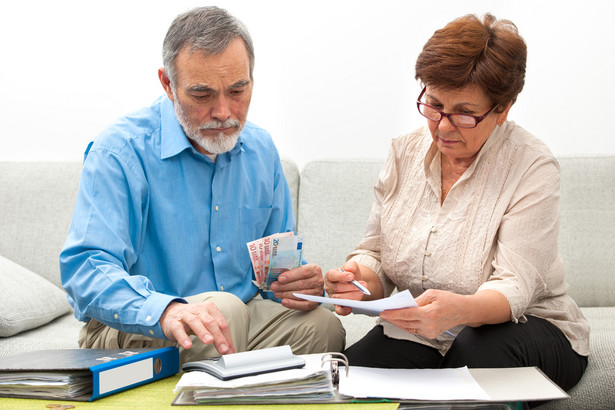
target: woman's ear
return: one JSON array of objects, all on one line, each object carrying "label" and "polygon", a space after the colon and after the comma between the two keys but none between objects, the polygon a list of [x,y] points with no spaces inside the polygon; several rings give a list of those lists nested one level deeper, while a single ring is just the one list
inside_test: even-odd
[{"label": "woman's ear", "polygon": [[507,119],[509,111],[512,105],[512,102],[509,102],[505,109],[500,113],[497,114],[497,120],[496,118],[497,124],[501,126]]}]

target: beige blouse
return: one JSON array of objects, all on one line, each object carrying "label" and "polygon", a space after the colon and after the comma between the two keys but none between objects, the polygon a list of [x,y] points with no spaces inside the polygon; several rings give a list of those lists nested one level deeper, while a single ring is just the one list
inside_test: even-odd
[{"label": "beige blouse", "polygon": [[[440,154],[426,127],[393,140],[388,158],[375,185],[375,197],[365,236],[348,258],[371,268],[379,276],[387,297],[396,286],[398,290],[408,289],[416,297],[429,288],[446,290],[460,294],[472,294],[485,289],[497,290],[506,297],[510,305],[512,322],[525,322],[528,315],[544,318],[562,330],[576,352],[582,355],[589,355],[589,325],[574,301],[566,292],[565,270],[558,252],[560,167],[549,149],[539,140],[513,122],[507,122],[495,129],[471,165],[455,184],[441,205],[441,177]],[[410,340],[436,347],[444,354],[454,339],[444,334],[433,340],[408,333],[387,322],[380,321],[387,336]],[[457,334],[464,326],[458,326],[450,331]]]}]

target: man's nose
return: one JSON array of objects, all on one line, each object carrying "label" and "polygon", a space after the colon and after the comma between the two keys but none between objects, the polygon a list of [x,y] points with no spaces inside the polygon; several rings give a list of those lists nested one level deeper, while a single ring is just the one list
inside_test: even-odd
[{"label": "man's nose", "polygon": [[211,116],[216,119],[222,121],[224,121],[231,117],[230,101],[222,94],[217,96],[212,107],[211,112]]}]

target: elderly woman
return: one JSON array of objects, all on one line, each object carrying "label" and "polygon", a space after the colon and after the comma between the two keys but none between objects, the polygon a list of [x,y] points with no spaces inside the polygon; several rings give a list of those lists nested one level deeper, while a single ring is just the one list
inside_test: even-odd
[{"label": "elderly woman", "polygon": [[[537,366],[566,391],[578,382],[586,369],[589,350],[589,326],[573,299],[567,294],[563,264],[558,252],[559,208],[559,165],[545,144],[506,117],[525,83],[526,45],[514,24],[487,14],[481,19],[470,15],[454,20],[429,38],[416,62],[416,77],[424,86],[417,100],[418,111],[427,119],[426,127],[394,139],[385,165],[375,186],[375,198],[365,236],[343,266],[326,272],[325,289],[332,297],[369,300],[386,297],[395,289],[410,290],[420,307],[383,311],[375,328],[345,352],[352,365],[389,368],[488,367]],[[366,296],[350,283],[354,278],[369,288],[372,296]],[[335,306],[338,314],[349,315],[349,307]]]}]

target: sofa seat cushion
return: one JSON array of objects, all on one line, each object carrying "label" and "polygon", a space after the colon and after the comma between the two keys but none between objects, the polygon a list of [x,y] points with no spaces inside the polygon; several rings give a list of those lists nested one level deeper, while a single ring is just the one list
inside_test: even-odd
[{"label": "sofa seat cushion", "polygon": [[0,275],[1,279],[0,294],[0,337],[8,337],[50,322],[56,318],[67,313],[71,310],[64,291],[55,285],[38,275],[4,257],[0,256]]},{"label": "sofa seat cushion", "polygon": [[613,391],[615,387],[613,376],[615,372],[615,345],[612,338],[615,333],[615,307],[582,307],[581,310],[591,325],[590,338],[590,355],[588,359],[588,366],[584,375],[580,382],[568,392],[571,398],[563,401],[553,401],[540,406],[540,410],[585,409],[615,409],[615,395]]},{"label": "sofa seat cushion", "polygon": [[57,349],[75,349],[79,348],[78,341],[80,331],[84,324],[76,319],[72,313],[68,313],[55,319],[49,323],[33,329],[25,331],[11,337],[5,338],[0,338],[0,357],[5,357],[36,350]]}]

